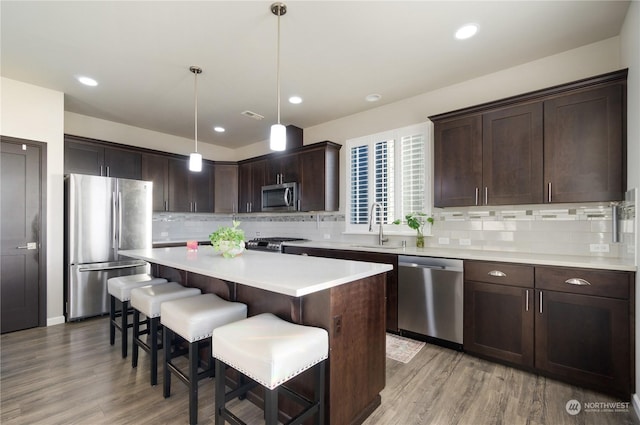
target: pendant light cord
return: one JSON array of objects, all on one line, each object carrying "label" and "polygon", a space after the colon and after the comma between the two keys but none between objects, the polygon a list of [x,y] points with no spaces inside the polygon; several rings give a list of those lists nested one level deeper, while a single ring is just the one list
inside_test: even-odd
[{"label": "pendant light cord", "polygon": [[194,121],[195,153],[199,152],[198,151],[197,149],[198,135],[198,100],[197,81],[198,75],[198,71],[194,72],[195,77],[194,78],[194,106],[195,114]]},{"label": "pendant light cord", "polygon": [[280,124],[280,20],[282,8],[278,5],[277,24],[277,124]]}]

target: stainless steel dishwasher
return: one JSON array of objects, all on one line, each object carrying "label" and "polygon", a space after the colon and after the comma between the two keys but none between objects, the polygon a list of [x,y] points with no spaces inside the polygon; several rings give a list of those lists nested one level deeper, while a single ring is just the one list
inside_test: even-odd
[{"label": "stainless steel dishwasher", "polygon": [[463,260],[401,255],[398,259],[398,323],[401,333],[460,350],[463,342]]}]

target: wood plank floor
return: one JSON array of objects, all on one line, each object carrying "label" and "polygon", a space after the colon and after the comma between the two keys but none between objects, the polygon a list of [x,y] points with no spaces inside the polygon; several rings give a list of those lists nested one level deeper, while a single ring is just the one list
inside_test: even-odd
[{"label": "wood plank floor", "polygon": [[[172,396],[165,400],[162,395],[162,378],[160,373],[158,387],[149,387],[148,356],[141,351],[138,369],[131,369],[130,358],[122,360],[119,343],[112,347],[108,342],[108,318],[98,318],[80,322],[11,333],[1,336],[0,403],[0,423],[4,425],[47,424],[188,424],[188,396],[186,386],[174,378],[172,382]],[[394,424],[402,425],[425,424],[449,425],[518,424],[544,425],[567,424],[629,424],[640,425],[631,406],[624,412],[582,411],[573,417],[564,410],[567,401],[574,399],[583,403],[602,403],[620,401],[610,397],[510,368],[484,361],[462,353],[427,344],[408,365],[387,358],[387,384],[382,394],[382,405],[366,420],[365,425]],[[199,424],[213,424],[213,381],[201,381],[200,386]],[[261,423],[261,412],[249,402],[236,402],[236,412],[250,424]]]}]

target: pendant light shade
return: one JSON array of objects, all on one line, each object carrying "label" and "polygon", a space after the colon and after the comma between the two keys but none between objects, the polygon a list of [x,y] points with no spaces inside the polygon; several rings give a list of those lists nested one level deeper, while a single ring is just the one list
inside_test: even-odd
[{"label": "pendant light shade", "polygon": [[277,34],[277,124],[271,125],[270,142],[270,149],[276,151],[282,151],[286,149],[286,127],[280,123],[280,17],[286,13],[287,9],[285,3],[273,3],[270,8],[272,13],[278,17]]},{"label": "pendant light shade", "polygon": [[189,170],[195,172],[201,172],[202,168],[202,155],[197,152],[198,126],[198,109],[197,86],[197,80],[198,74],[202,73],[202,68],[195,66],[191,66],[190,70],[194,75],[194,130],[195,152],[190,154],[189,161]]}]

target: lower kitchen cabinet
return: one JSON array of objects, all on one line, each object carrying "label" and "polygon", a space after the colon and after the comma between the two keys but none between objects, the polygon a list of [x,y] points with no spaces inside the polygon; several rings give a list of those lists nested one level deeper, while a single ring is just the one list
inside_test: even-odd
[{"label": "lower kitchen cabinet", "polygon": [[389,254],[347,250],[331,249],[315,248],[295,246],[284,246],[283,252],[287,254],[307,255],[312,256],[371,262],[389,264],[393,266],[393,270],[386,273],[386,327],[387,331],[398,332],[398,277],[397,273],[398,267],[398,256],[394,254]]},{"label": "lower kitchen cabinet", "polygon": [[[633,293],[634,273],[572,268],[520,265],[467,261],[465,267],[464,346],[466,352],[520,367],[571,383],[627,399],[634,390],[632,380],[634,351],[633,316]],[[527,272],[518,277],[504,269],[509,267],[518,272]],[[528,280],[532,272],[534,277]]]}]

